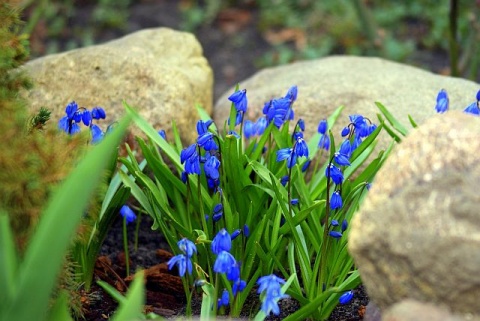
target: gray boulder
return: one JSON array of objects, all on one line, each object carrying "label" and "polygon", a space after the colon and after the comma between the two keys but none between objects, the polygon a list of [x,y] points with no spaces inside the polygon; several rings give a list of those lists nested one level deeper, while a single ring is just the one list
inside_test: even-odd
[{"label": "gray boulder", "polygon": [[[434,108],[438,91],[443,88],[448,91],[452,109],[462,109],[475,100],[475,95],[480,88],[479,84],[463,79],[441,76],[413,67],[376,58],[345,56],[333,56],[316,60],[300,62],[262,70],[248,79],[240,81],[240,88],[246,88],[249,104],[247,118],[254,120],[261,115],[264,103],[273,98],[284,96],[291,85],[298,85],[298,99],[294,106],[296,119],[303,118],[307,126],[306,139],[310,138],[316,131],[319,121],[330,116],[335,109],[343,104],[345,108],[333,131],[339,143],[341,129],[348,123],[348,114],[362,114],[378,124],[377,115],[379,111],[373,102],[378,101],[385,105],[401,122],[409,127],[408,114],[410,114],[416,122],[421,123],[436,113]],[[234,91],[233,87],[214,104],[214,118],[217,124],[223,124],[229,115],[230,103],[227,98]],[[385,147],[390,139],[385,132],[382,147]]]},{"label": "gray boulder", "polygon": [[212,111],[213,73],[203,54],[200,44],[192,34],[164,28],[143,30],[107,43],[48,56],[30,61],[25,67],[35,81],[35,88],[26,93],[33,111],[37,111],[42,106],[52,109],[52,119],[56,121],[64,115],[65,106],[74,99],[79,105],[88,108],[100,106],[106,110],[108,123],[118,120],[124,111],[122,100],[135,107],[157,130],[164,129],[171,134],[171,120],[176,121],[183,139],[191,143],[195,138],[195,124],[198,117],[194,104],[201,104],[210,114]]},{"label": "gray boulder", "polygon": [[480,163],[477,158],[480,153],[480,118],[458,111],[451,111],[445,114],[434,116],[414,131],[397,146],[378,173],[369,194],[361,208],[352,221],[349,237],[349,249],[356,263],[369,296],[382,309],[407,298],[443,306],[455,313],[469,313],[480,315],[480,274],[478,270],[480,263]]},{"label": "gray boulder", "polygon": [[385,311],[382,321],[421,321],[425,320],[432,321],[478,321],[480,318],[470,315],[463,315],[453,314],[445,308],[426,303],[413,300],[405,300],[394,305]]}]

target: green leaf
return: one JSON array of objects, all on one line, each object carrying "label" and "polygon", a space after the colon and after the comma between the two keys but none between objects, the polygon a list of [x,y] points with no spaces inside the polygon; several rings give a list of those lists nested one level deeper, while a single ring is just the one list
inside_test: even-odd
[{"label": "green leaf", "polygon": [[384,105],[379,102],[375,102],[376,106],[377,106],[388,121],[393,127],[396,130],[404,136],[408,135],[408,130],[390,113]]},{"label": "green leaf", "polygon": [[10,303],[15,292],[17,271],[18,267],[18,258],[8,216],[3,210],[0,213],[0,288],[2,289],[0,292],[0,311],[4,311]]},{"label": "green leaf", "polygon": [[62,290],[56,300],[53,307],[52,308],[47,319],[50,321],[73,321],[73,320],[69,312],[69,309],[68,298],[66,290]]},{"label": "green leaf", "polygon": [[207,321],[211,320],[214,316],[214,314],[212,310],[212,307],[214,303],[215,297],[215,289],[212,284],[208,283],[207,283],[202,286],[202,288],[203,292],[200,319],[202,321]]},{"label": "green leaf", "polygon": [[26,251],[23,262],[19,266],[16,291],[10,309],[1,314],[4,320],[45,320],[51,293],[54,287],[70,241],[85,211],[89,201],[99,182],[105,167],[110,163],[110,159],[113,155],[112,151],[117,147],[129,123],[129,118],[124,118],[111,134],[106,136],[102,142],[93,148],[55,191],[44,210],[36,230]]},{"label": "green leaf", "polygon": [[138,320],[142,317],[142,313],[143,307],[145,300],[144,277],[143,270],[136,273],[134,280],[127,293],[125,300],[122,300],[119,307],[113,317],[111,321],[125,321]]}]

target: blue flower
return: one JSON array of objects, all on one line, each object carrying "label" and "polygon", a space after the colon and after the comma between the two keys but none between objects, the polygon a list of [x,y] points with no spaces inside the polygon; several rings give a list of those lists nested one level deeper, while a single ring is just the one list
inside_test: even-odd
[{"label": "blue flower", "polygon": [[207,177],[212,179],[213,180],[217,180],[219,177],[219,172],[220,162],[217,158],[217,157],[213,155],[209,157],[205,163],[204,168],[205,173]]},{"label": "blue flower", "polygon": [[90,127],[90,130],[92,138],[92,144],[94,144],[98,143],[103,140],[105,134],[104,133],[98,125],[94,124],[93,123]]},{"label": "blue flower", "polygon": [[330,224],[332,225],[330,226],[338,226],[339,224],[339,222],[337,220],[333,219]]},{"label": "blue flower", "polygon": [[331,237],[338,239],[342,237],[342,233],[337,231],[330,231],[329,234]]},{"label": "blue flower", "polygon": [[290,168],[296,163],[296,154],[294,153],[292,148],[284,148],[277,151],[277,156],[276,161],[279,162],[285,160],[287,160],[287,167]]},{"label": "blue flower", "polygon": [[334,183],[338,185],[342,183],[344,178],[343,179],[343,175],[340,169],[331,163],[327,167],[325,171],[325,174],[327,178],[331,178]]},{"label": "blue flower", "polygon": [[320,136],[319,142],[318,144],[318,148],[323,149],[327,151],[329,150],[330,142],[330,138],[327,134],[323,134],[321,135]]},{"label": "blue flower", "polygon": [[443,113],[447,111],[449,107],[449,99],[447,93],[444,89],[441,89],[437,96],[436,100],[436,104],[435,108],[438,114],[439,113]]},{"label": "blue flower", "polygon": [[240,229],[236,229],[233,233],[232,231],[231,237],[230,235],[232,241],[240,235],[241,231]]},{"label": "blue flower", "polygon": [[466,107],[464,110],[465,113],[469,113],[475,115],[480,115],[480,111],[479,104],[478,102],[473,102],[473,103]]},{"label": "blue flower", "polygon": [[343,128],[341,132],[341,136],[343,137],[347,137],[345,136],[349,135],[350,131],[350,127],[348,126],[347,126]]},{"label": "blue flower", "polygon": [[218,255],[220,252],[225,251],[230,251],[231,247],[231,237],[229,233],[227,232],[225,228],[222,228],[217,234],[214,238],[211,244],[211,249],[213,253]]},{"label": "blue flower", "polygon": [[86,110],[83,110],[81,114],[82,116],[82,122],[83,122],[85,126],[89,126],[91,124],[92,118],[91,112],[89,110],[85,109]]},{"label": "blue flower", "polygon": [[256,134],[256,130],[255,125],[252,121],[248,120],[245,120],[244,125],[243,131],[246,138],[247,139],[254,136]]},{"label": "blue flower", "polygon": [[240,279],[240,267],[238,263],[239,262],[235,262],[226,273],[227,277],[228,280],[233,281]]},{"label": "blue flower", "polygon": [[334,159],[337,164],[341,166],[350,166],[350,161],[349,163],[348,155],[343,154],[339,152],[335,152],[334,155]]},{"label": "blue flower", "polygon": [[297,99],[298,90],[297,86],[294,85],[289,88],[285,96],[285,98],[289,99],[292,103]]},{"label": "blue flower", "polygon": [[232,101],[234,104],[237,111],[240,111],[244,113],[247,111],[247,105],[248,105],[246,93],[246,89],[242,89],[244,90],[239,90],[234,93],[228,97],[228,100]]},{"label": "blue flower", "polygon": [[345,218],[342,222],[341,228],[342,234],[348,227],[348,222]]},{"label": "blue flower", "polygon": [[246,281],[242,280],[239,278],[233,283],[232,292],[233,296],[236,296],[237,293],[243,291],[246,287]]},{"label": "blue flower", "polygon": [[281,177],[280,181],[283,186],[287,186],[286,185],[289,180],[289,176],[288,175],[284,175],[286,176]]},{"label": "blue flower", "polygon": [[299,119],[298,123],[298,127],[299,127],[301,131],[305,131],[305,123],[303,119]]},{"label": "blue flower", "polygon": [[130,223],[136,220],[136,216],[135,214],[128,205],[123,205],[120,210],[120,213],[122,217],[126,218],[126,222],[129,223]]},{"label": "blue flower", "polygon": [[198,137],[197,142],[199,146],[204,148],[206,152],[207,151],[214,150],[218,150],[218,146],[215,141],[214,138],[214,134],[210,132],[207,132]]},{"label": "blue flower", "polygon": [[229,305],[229,294],[227,290],[225,289],[224,289],[221,296],[218,300],[217,305],[217,309],[219,309],[223,306],[225,306],[225,307]]},{"label": "blue flower", "polygon": [[165,141],[166,139],[166,134],[165,130],[161,129],[163,130],[159,130],[158,133]]},{"label": "blue flower", "polygon": [[346,304],[348,304],[352,299],[354,295],[353,291],[351,290],[342,294],[339,299],[339,303],[343,305]]},{"label": "blue flower", "polygon": [[302,167],[301,171],[304,172],[306,172],[310,166],[311,162],[311,159],[307,159],[307,160]]},{"label": "blue flower", "polygon": [[104,119],[106,118],[106,114],[104,109],[98,106],[93,108],[92,107],[91,115],[93,119]]},{"label": "blue flower", "polygon": [[208,132],[208,129],[213,122],[214,121],[210,120],[206,121],[200,120],[198,122],[197,120],[196,129],[199,136],[200,136]]},{"label": "blue flower", "polygon": [[278,301],[289,296],[283,294],[281,288],[281,284],[285,283],[284,279],[279,278],[273,274],[268,276],[264,276],[258,279],[257,283],[259,286],[258,292],[259,294],[263,293],[263,300],[262,304],[261,309],[267,316],[272,312],[276,315],[280,314],[280,310],[278,305]]},{"label": "blue flower", "polygon": [[168,268],[170,271],[176,264],[179,271],[179,277],[183,277],[188,270],[188,274],[192,274],[193,267],[191,262],[189,258],[187,258],[185,254],[180,254],[173,257],[167,262]]},{"label": "blue flower", "polygon": [[290,201],[291,205],[293,205],[294,206],[299,204],[299,202],[298,198],[295,198]]},{"label": "blue flower", "polygon": [[188,147],[182,150],[180,154],[180,159],[182,164],[185,164],[185,173],[188,174],[199,174],[201,173],[199,156],[197,150],[197,144],[193,144]]},{"label": "blue flower", "polygon": [[193,256],[193,253],[197,253],[197,250],[195,244],[191,241],[186,238],[184,238],[177,242],[177,245],[181,251],[185,253],[187,256],[189,258]]},{"label": "blue flower", "polygon": [[265,117],[259,117],[256,122],[255,125],[255,131],[257,135],[261,135],[264,133],[267,126],[268,125],[267,120]]},{"label": "blue flower", "polygon": [[294,147],[294,151],[297,157],[301,157],[303,156],[308,158],[309,155],[308,146],[306,142],[303,138],[304,137],[297,137],[296,143],[295,143]]},{"label": "blue flower", "polygon": [[250,235],[250,230],[247,224],[244,224],[243,231],[244,236],[247,237]]},{"label": "blue flower", "polygon": [[236,261],[232,254],[226,251],[222,251],[218,254],[213,267],[214,272],[219,273],[228,273],[232,267],[236,264]]},{"label": "blue flower", "polygon": [[333,210],[342,208],[343,204],[342,203],[342,199],[339,191],[334,191],[331,197],[330,204],[330,208]]},{"label": "blue flower", "polygon": [[318,133],[323,134],[321,135],[325,135],[327,133],[328,125],[327,121],[324,119],[322,120],[321,120],[318,126]]},{"label": "blue flower", "polygon": [[66,132],[67,134],[72,135],[80,132],[80,128],[78,124],[81,120],[81,113],[78,112],[78,106],[76,102],[72,101],[65,107],[66,116],[62,117],[59,121],[58,125],[59,129]]}]

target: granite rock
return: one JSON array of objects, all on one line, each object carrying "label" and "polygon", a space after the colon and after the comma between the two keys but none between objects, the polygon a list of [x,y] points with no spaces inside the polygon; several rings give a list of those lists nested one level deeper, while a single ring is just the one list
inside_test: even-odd
[{"label": "granite rock", "polygon": [[460,315],[451,313],[447,308],[438,306],[428,303],[420,302],[413,300],[404,300],[394,305],[385,311],[382,321],[417,321],[421,320],[436,321],[479,321],[478,317],[471,315]]},{"label": "granite rock", "polygon": [[434,116],[416,129],[397,146],[378,173],[366,200],[352,221],[349,237],[349,249],[357,265],[369,297],[382,309],[407,298],[443,306],[455,313],[470,313],[480,315],[480,275],[477,270],[480,265],[480,221],[479,217],[480,199],[480,163],[477,158],[480,153],[480,118],[458,111],[452,111]]},{"label": "granite rock", "polygon": [[[294,106],[296,119],[303,118],[307,127],[305,136],[308,140],[316,132],[319,121],[330,116],[335,109],[341,105],[345,107],[333,131],[338,143],[341,129],[348,123],[348,114],[362,114],[378,124],[376,113],[380,113],[374,102],[378,101],[385,105],[400,122],[409,127],[408,114],[418,123],[422,123],[435,113],[434,107],[437,94],[440,89],[444,88],[449,92],[451,109],[462,109],[475,100],[475,95],[480,88],[479,84],[463,79],[441,76],[413,67],[377,58],[346,56],[332,56],[316,60],[299,62],[287,65],[264,69],[247,79],[240,81],[240,88],[246,88],[249,104],[247,118],[254,120],[261,115],[264,103],[273,98],[284,96],[291,85],[298,85],[298,98]],[[216,101],[214,108],[214,118],[217,124],[223,124],[229,114],[230,103],[227,98],[234,91],[233,87]],[[384,148],[391,139],[386,132],[382,136],[380,147]]]},{"label": "granite rock", "polygon": [[44,106],[52,110],[52,119],[56,121],[63,116],[66,104],[74,100],[81,106],[88,108],[100,106],[106,110],[108,123],[118,120],[124,111],[122,100],[135,107],[157,130],[162,129],[167,130],[167,135],[171,133],[171,121],[175,119],[184,141],[190,142],[194,140],[196,134],[194,126],[198,118],[194,104],[201,104],[210,114],[212,110],[213,80],[213,73],[203,54],[200,44],[192,34],[176,31],[166,28],[157,28],[139,31],[107,43],[47,56],[30,61],[25,67],[35,81],[35,88],[26,94],[33,112]]}]

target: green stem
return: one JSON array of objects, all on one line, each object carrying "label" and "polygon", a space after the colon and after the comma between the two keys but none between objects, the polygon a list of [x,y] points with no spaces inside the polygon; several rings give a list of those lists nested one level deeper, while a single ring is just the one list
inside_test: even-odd
[{"label": "green stem", "polygon": [[126,274],[127,278],[130,274],[129,255],[128,245],[127,230],[127,219],[125,214],[123,221],[123,241],[125,257]]}]

